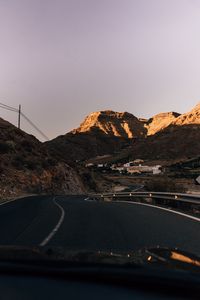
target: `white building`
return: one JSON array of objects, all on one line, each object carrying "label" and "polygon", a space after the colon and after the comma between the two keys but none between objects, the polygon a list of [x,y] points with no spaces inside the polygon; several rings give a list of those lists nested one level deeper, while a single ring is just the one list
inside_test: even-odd
[{"label": "white building", "polygon": [[104,164],[98,164],[97,167],[99,168],[103,168],[104,166]]},{"label": "white building", "polygon": [[157,166],[152,167],[153,173],[155,175],[159,174],[163,171],[161,171],[161,166],[159,165],[155,165]]}]

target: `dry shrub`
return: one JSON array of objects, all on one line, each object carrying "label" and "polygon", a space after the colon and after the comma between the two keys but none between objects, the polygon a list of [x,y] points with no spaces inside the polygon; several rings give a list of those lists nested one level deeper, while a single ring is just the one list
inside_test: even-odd
[{"label": "dry shrub", "polygon": [[183,186],[179,184],[177,184],[175,180],[170,178],[166,176],[161,176],[163,177],[157,177],[153,178],[146,182],[145,186],[148,191],[163,192],[175,192],[184,193],[186,190],[187,189]]}]

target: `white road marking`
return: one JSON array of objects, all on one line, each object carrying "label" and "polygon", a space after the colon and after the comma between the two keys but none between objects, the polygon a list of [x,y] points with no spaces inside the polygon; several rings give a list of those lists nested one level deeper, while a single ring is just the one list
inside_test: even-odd
[{"label": "white road marking", "polygon": [[54,197],[53,200],[54,204],[61,210],[61,216],[57,224],[49,234],[40,244],[40,246],[44,246],[51,240],[58,230],[63,222],[64,221],[65,213],[64,209],[56,202],[56,197]]},{"label": "white road marking", "polygon": [[12,202],[17,200],[19,199],[11,199],[13,200],[9,200],[2,203],[0,203],[0,206],[11,203]]},{"label": "white road marking", "polygon": [[176,211],[169,209],[153,205],[149,204],[135,202],[129,201],[122,201],[118,200],[120,201],[116,201],[114,202],[127,203],[133,204],[146,206],[155,208],[166,211],[176,214],[183,216],[196,221],[199,222],[200,222],[200,218],[195,217],[187,214]]},{"label": "white road marking", "polygon": [[93,202],[97,201],[92,199],[91,200],[88,196],[88,198],[85,198],[84,201]]},{"label": "white road marking", "polygon": [[141,187],[136,188],[129,193],[134,192],[135,192],[144,188],[144,185],[139,186]]},{"label": "white road marking", "polygon": [[27,198],[35,195],[30,195],[28,196],[23,196],[12,199],[4,202],[0,203],[0,206],[11,203],[12,202],[25,198]]}]

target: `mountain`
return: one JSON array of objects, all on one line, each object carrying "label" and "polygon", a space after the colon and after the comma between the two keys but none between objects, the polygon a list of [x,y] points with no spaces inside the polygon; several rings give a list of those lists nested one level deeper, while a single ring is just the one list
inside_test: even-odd
[{"label": "mountain", "polygon": [[177,118],[181,115],[175,112],[169,112],[167,113],[161,113],[154,116],[147,121],[144,126],[146,127],[147,131],[147,135],[153,135],[158,132],[166,128],[172,123],[177,120]]},{"label": "mountain", "polygon": [[[134,158],[139,156],[144,159],[152,160],[156,159],[163,160],[185,160],[195,157],[199,156],[200,152],[200,103],[190,111],[181,115],[175,116],[171,117],[171,121],[168,126],[159,130],[154,134],[150,135],[151,131],[149,131],[149,135],[145,139],[141,139],[135,142],[133,146],[126,152],[126,157]],[[161,118],[160,123],[165,122],[165,118]],[[155,125],[154,129],[157,127]]]},{"label": "mountain", "polygon": [[199,125],[200,123],[200,103],[198,103],[190,112],[180,115],[177,119],[172,122],[173,125],[181,126],[186,125]]},{"label": "mountain", "polygon": [[101,132],[106,135],[125,138],[132,138],[146,135],[146,130],[140,120],[133,115],[127,112],[122,113],[109,110],[105,110],[107,111],[94,112],[87,116],[79,128],[72,131],[74,134],[86,132],[89,133],[94,132],[92,133]]},{"label": "mountain", "polygon": [[60,136],[46,144],[50,152],[54,151],[69,163],[79,160],[85,160],[107,154],[110,154],[115,157],[124,157],[124,159],[141,158],[150,160],[155,159],[172,160],[187,159],[191,157],[199,155],[200,151],[200,103],[188,113],[182,114],[174,112],[161,113],[154,116],[148,120],[138,118],[131,114],[126,112],[122,113],[116,112],[110,110],[94,112],[87,116],[78,128],[65,135]]},{"label": "mountain", "polygon": [[73,130],[65,135],[60,136],[46,143],[48,148],[51,153],[56,152],[60,157],[64,159],[70,164],[77,160],[85,160],[93,157],[116,153],[129,146],[131,139],[145,136],[147,131],[142,122],[131,114],[126,112],[122,113],[107,110],[105,111],[95,112],[88,115],[78,128]]},{"label": "mountain", "polygon": [[77,172],[62,161],[55,158],[50,155],[45,145],[38,141],[34,136],[27,134],[1,118],[0,119],[0,196],[15,196],[24,193],[36,193],[40,192],[45,193],[79,193],[83,192],[83,188],[82,183]]}]

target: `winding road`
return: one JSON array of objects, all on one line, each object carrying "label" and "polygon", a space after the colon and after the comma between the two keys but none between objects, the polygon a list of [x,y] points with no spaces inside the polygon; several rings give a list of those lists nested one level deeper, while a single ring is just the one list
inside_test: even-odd
[{"label": "winding road", "polygon": [[61,246],[71,250],[86,250],[93,251],[100,250],[118,252],[128,252],[140,249],[146,247],[157,246],[176,247],[200,255],[200,220],[195,220],[188,217],[176,214],[169,211],[149,206],[140,205],[135,203],[109,202],[101,202],[91,201],[83,196],[34,196],[16,200],[6,204],[0,205],[0,245],[57,246]]}]

